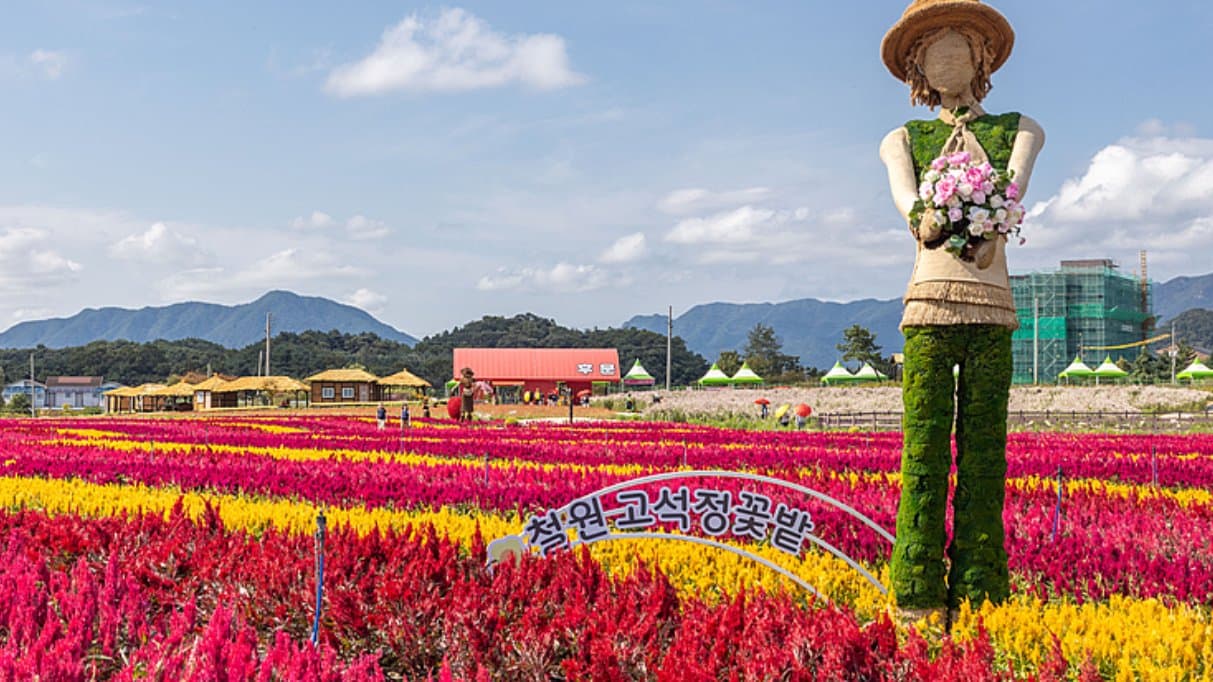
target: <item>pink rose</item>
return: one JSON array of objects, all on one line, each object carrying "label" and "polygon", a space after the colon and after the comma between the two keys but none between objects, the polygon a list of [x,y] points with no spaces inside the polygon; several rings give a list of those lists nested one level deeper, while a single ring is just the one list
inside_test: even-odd
[{"label": "pink rose", "polygon": [[960,152],[950,155],[947,160],[950,165],[955,166],[962,166],[969,163],[971,160],[971,154],[967,152]]},{"label": "pink rose", "polygon": [[1013,200],[1018,200],[1020,193],[1020,188],[1016,182],[1011,182],[1007,187],[1005,193],[1007,198]]},{"label": "pink rose", "polygon": [[935,189],[935,202],[937,206],[941,206],[947,203],[954,195],[956,191],[957,183],[956,179],[950,176],[946,176],[940,180]]},{"label": "pink rose", "polygon": [[934,193],[934,189],[931,183],[923,181],[919,188],[919,197],[924,201],[929,200]]},{"label": "pink rose", "polygon": [[948,213],[948,217],[950,221],[954,223],[958,222],[962,219],[964,214],[962,209],[958,207],[954,207],[949,209]]},{"label": "pink rose", "polygon": [[972,192],[971,197],[973,202],[979,204],[985,204],[987,198],[984,192],[979,190]]},{"label": "pink rose", "polygon": [[989,194],[995,191],[995,184],[989,181],[990,180],[986,180],[981,183],[981,191],[987,194]]},{"label": "pink rose", "polygon": [[938,171],[942,171],[946,169],[948,165],[948,162],[946,158],[941,157],[935,159],[931,164],[931,169]]}]

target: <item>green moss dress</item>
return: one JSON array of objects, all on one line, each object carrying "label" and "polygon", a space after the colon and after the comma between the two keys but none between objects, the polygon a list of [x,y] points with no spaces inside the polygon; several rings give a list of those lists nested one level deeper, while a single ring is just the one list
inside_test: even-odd
[{"label": "green moss dress", "polygon": [[[899,607],[912,609],[959,605],[963,600],[1000,602],[1009,595],[1009,582],[1003,518],[1006,466],[1006,418],[1012,372],[1011,335],[1016,323],[1005,271],[1005,254],[1000,249],[997,274],[972,272],[972,278],[919,277],[919,263],[906,296],[907,312],[902,325],[905,339],[902,487],[891,567],[892,589]],[[984,115],[964,122],[971,135],[994,167],[1006,171],[1019,121],[1018,113],[999,116]],[[912,121],[906,126],[918,178],[940,153],[955,129],[949,122]],[[952,504],[954,520],[952,541],[948,544],[946,522],[953,416],[955,414],[957,484]],[[951,568],[945,568],[945,546]],[[959,365],[958,378],[952,372]]]}]

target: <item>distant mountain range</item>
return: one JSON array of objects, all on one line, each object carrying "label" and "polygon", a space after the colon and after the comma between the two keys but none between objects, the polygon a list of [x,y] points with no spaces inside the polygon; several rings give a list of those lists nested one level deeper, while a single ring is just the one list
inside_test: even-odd
[{"label": "distant mountain range", "polygon": [[[774,328],[782,342],[784,353],[799,355],[802,364],[823,369],[831,367],[839,357],[834,345],[841,342],[843,329],[858,323],[873,332],[885,355],[902,351],[903,338],[898,328],[902,311],[901,299],[878,300],[869,299],[844,303],[831,303],[810,298],[777,303],[753,303],[745,304],[713,303],[694,306],[674,320],[674,333],[685,340],[690,349],[713,361],[725,350],[740,350],[744,348],[748,332],[760,323]],[[1155,313],[1161,321],[1190,310],[1204,308],[1213,309],[1213,273],[1201,276],[1176,278],[1155,287],[1154,296]],[[635,316],[623,325],[662,333],[666,332],[666,317],[660,314]]]},{"label": "distant mountain range", "polygon": [[52,349],[84,345],[97,340],[127,340],[137,342],[199,338],[230,348],[243,347],[264,337],[266,312],[272,314],[272,333],[335,330],[352,334],[369,332],[390,340],[413,345],[418,340],[379,321],[361,309],[319,297],[302,296],[286,291],[272,291],[252,302],[231,306],[194,302],[179,303],[161,307],[147,307],[136,310],[111,307],[84,310],[70,317],[20,323],[0,334],[0,348],[30,348],[41,344]]},{"label": "distant mountain range", "polygon": [[1155,314],[1160,321],[1176,317],[1186,311],[1193,309],[1213,309],[1213,272],[1202,276],[1186,277],[1178,277],[1156,286],[1154,290],[1154,306]]},{"label": "distant mountain range", "polygon": [[[777,303],[760,303],[744,304],[712,303],[693,307],[674,320],[674,333],[684,339],[690,349],[713,361],[725,350],[740,350],[744,348],[748,332],[760,323],[774,328],[782,343],[784,353],[800,356],[801,364],[828,369],[839,358],[834,345],[842,341],[842,330],[854,324],[860,324],[874,333],[883,353],[901,352],[902,338],[898,328],[903,306],[899,299],[885,300],[869,299],[845,303],[832,303],[810,298]],[[661,315],[635,316],[623,325],[664,333],[666,329],[666,317]]]}]

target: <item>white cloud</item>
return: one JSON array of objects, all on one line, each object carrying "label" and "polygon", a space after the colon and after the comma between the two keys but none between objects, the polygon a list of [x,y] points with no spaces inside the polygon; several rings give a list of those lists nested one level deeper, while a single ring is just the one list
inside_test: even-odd
[{"label": "white cloud", "polygon": [[200,249],[196,239],[173,228],[162,222],[155,222],[144,232],[130,235],[111,245],[109,252],[116,258],[168,265],[187,265],[198,266],[210,260],[210,255]]},{"label": "white cloud", "polygon": [[23,227],[17,227],[0,232],[0,297],[16,298],[26,293],[75,281],[83,266],[53,250],[51,235],[45,230]]},{"label": "white cloud", "polygon": [[611,282],[607,273],[593,265],[575,265],[562,262],[549,269],[535,268],[508,269],[502,268],[492,275],[482,276],[477,283],[477,289],[484,291],[498,291],[515,290],[548,293],[578,293],[603,288]]},{"label": "white cloud", "polygon": [[305,252],[292,248],[277,252],[238,269],[231,269],[222,266],[192,269],[173,274],[164,280],[162,290],[164,297],[171,300],[194,297],[221,295],[258,295],[269,289],[288,289],[307,282],[353,277],[359,274],[358,270],[350,266],[337,264],[328,254]]},{"label": "white cloud", "polygon": [[685,245],[708,244],[754,244],[756,240],[776,237],[783,227],[791,222],[803,222],[808,216],[808,209],[800,208],[791,211],[761,208],[748,205],[738,208],[704,217],[688,218],[681,221],[665,236],[665,241]]},{"label": "white cloud", "polygon": [[301,230],[325,229],[334,226],[336,223],[330,215],[320,211],[313,211],[309,216],[298,216],[291,220],[289,224],[292,229]]},{"label": "white cloud", "polygon": [[15,324],[21,322],[31,320],[40,320],[45,319],[52,315],[53,311],[49,308],[40,307],[38,308],[19,308],[11,312],[10,317],[11,322]]},{"label": "white cloud", "polygon": [[380,311],[387,302],[387,297],[381,294],[365,288],[360,288],[343,298],[343,302],[372,313]]},{"label": "white cloud", "polygon": [[672,191],[660,200],[657,205],[659,210],[670,215],[682,215],[690,213],[723,208],[734,207],[738,205],[757,202],[767,198],[771,195],[771,189],[764,187],[752,187],[744,189],[716,192],[701,188],[688,188]]},{"label": "white cloud", "polygon": [[[1208,270],[1208,255],[1213,246],[1213,139],[1158,136],[1126,138],[1097,152],[1082,176],[1068,179],[1055,194],[1033,205],[1023,229],[1029,246],[1043,249],[1036,254],[1054,260],[1060,248],[1063,257],[1105,255],[1131,262],[1138,250],[1146,249],[1159,261],[1177,265],[1181,271],[1200,272]],[[1139,128],[1144,131],[1176,129],[1150,120]]]},{"label": "white cloud", "polygon": [[68,64],[68,57],[64,52],[51,50],[35,49],[28,57],[29,62],[37,73],[43,77],[51,80],[55,80],[61,77]]},{"label": "white cloud", "polygon": [[325,85],[326,92],[341,97],[382,94],[393,91],[431,92],[454,92],[499,87],[515,83],[539,90],[557,89],[582,83],[586,78],[571,69],[563,38],[553,34],[506,35],[496,32],[482,20],[462,8],[443,9],[436,17],[424,18],[414,14],[386,30],[373,52],[361,60],[339,66],[331,71]]},{"label": "white cloud", "polygon": [[367,218],[362,215],[355,215],[346,221],[346,229],[350,238],[357,240],[368,240],[381,238],[386,236],[391,232],[383,221],[376,220]]},{"label": "white cloud", "polygon": [[647,251],[646,235],[639,232],[619,238],[598,259],[604,263],[622,263],[634,261],[644,256]]},{"label": "white cloud", "polygon": [[[346,220],[344,226],[347,236],[354,240],[368,240],[381,238],[386,236],[391,232],[383,221],[369,218],[361,214],[357,214]],[[317,210],[306,216],[298,216],[289,221],[289,226],[293,229],[301,231],[321,231],[336,227],[341,224],[329,214]]]}]

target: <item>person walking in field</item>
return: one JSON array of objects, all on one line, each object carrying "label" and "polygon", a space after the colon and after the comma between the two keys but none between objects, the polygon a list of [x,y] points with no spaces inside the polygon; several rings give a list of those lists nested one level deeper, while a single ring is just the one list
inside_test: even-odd
[{"label": "person walking in field", "polygon": [[379,430],[384,430],[386,425],[386,420],[387,414],[386,409],[383,403],[379,403],[376,412],[377,424]]},{"label": "person walking in field", "polygon": [[460,404],[459,421],[472,421],[474,409],[475,383],[473,369],[466,367],[461,370],[461,376],[456,388],[460,397]]},{"label": "person walking in field", "polygon": [[409,406],[407,402],[403,402],[401,408],[401,412],[400,416],[401,420],[401,429],[403,430],[411,428],[411,418]]}]

